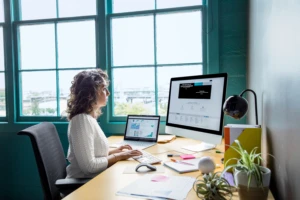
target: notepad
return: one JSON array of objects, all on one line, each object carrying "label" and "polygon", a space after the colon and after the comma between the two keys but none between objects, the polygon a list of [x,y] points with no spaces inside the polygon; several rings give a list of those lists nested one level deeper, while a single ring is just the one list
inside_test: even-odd
[{"label": "notepad", "polygon": [[183,164],[170,161],[171,162],[165,162],[164,165],[174,170],[179,173],[183,173],[197,171],[199,170],[198,164],[200,160],[200,158],[195,158],[197,159],[192,159],[186,160],[183,162],[194,164],[192,165],[187,165]]},{"label": "notepad", "polygon": [[193,159],[196,157],[194,155],[188,154],[183,154],[185,155],[180,155],[180,157],[184,160],[189,159]]}]

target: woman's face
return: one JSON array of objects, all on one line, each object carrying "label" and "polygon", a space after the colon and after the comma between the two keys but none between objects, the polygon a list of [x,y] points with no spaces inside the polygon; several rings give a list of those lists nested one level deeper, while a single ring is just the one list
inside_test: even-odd
[{"label": "woman's face", "polygon": [[110,94],[110,92],[108,90],[108,86],[105,80],[104,79],[104,83],[103,86],[98,89],[98,97],[96,109],[100,109],[102,107],[106,106],[108,98],[108,97]]}]

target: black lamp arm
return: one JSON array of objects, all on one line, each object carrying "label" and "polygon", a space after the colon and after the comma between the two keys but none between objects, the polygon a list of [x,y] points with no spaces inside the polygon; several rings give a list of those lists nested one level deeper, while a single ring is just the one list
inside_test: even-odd
[{"label": "black lamp arm", "polygon": [[255,102],[255,111],[256,119],[256,123],[258,126],[258,121],[257,106],[257,99],[256,94],[253,90],[249,89],[245,89],[247,90],[242,91],[240,95],[242,97],[243,94],[248,91],[252,92],[254,94]]}]

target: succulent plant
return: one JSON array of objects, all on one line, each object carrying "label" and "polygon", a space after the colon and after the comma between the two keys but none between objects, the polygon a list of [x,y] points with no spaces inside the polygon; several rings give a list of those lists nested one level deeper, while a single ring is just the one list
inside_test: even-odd
[{"label": "succulent plant", "polygon": [[203,174],[203,179],[198,176],[194,184],[194,189],[198,197],[205,200],[226,200],[226,197],[231,199],[232,195],[231,187],[227,180],[224,178],[220,176],[221,172],[214,172],[216,173]]}]

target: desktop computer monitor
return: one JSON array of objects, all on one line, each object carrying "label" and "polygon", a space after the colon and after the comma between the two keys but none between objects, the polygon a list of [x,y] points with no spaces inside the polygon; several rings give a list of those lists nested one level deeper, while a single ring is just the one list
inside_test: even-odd
[{"label": "desktop computer monitor", "polygon": [[201,151],[214,148],[216,144],[220,144],[222,139],[223,121],[223,104],[225,100],[227,81],[227,73],[222,73],[220,74],[215,74],[181,77],[171,78],[170,83],[169,97],[165,131],[166,133],[202,141],[201,145],[194,145],[183,147],[181,147],[192,151]]}]

